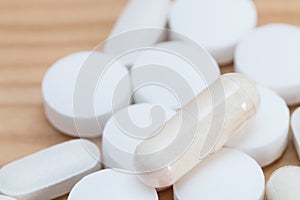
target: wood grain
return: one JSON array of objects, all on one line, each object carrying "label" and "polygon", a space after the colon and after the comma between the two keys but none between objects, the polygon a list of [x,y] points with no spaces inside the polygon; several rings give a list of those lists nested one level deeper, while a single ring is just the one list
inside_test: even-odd
[{"label": "wood grain", "polygon": [[[48,123],[43,113],[41,91],[40,84],[44,73],[51,64],[61,57],[70,53],[83,50],[90,50],[105,39],[108,35],[115,21],[126,3],[126,0],[10,0],[0,0],[0,7],[0,167],[14,160],[63,141],[69,140],[71,138],[61,134]],[[277,22],[285,22],[300,26],[300,0],[255,0],[259,14],[259,25]],[[291,143],[282,158],[272,165],[264,169],[267,178],[276,169],[282,166],[292,164],[297,166],[300,162]],[[169,200],[173,199],[171,189],[160,193],[160,200]],[[232,65],[222,67],[222,73],[233,71]],[[66,196],[58,199],[64,200]]]}]

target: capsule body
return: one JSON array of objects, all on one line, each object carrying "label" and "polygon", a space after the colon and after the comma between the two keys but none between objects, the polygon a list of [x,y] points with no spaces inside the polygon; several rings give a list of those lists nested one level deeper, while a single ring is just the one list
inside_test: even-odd
[{"label": "capsule body", "polygon": [[255,115],[260,103],[260,97],[255,85],[242,75],[236,74],[228,74],[223,76],[216,81],[208,88],[201,93],[193,100],[177,112],[175,116],[166,122],[160,133],[149,139],[144,141],[137,147],[134,162],[140,180],[147,185],[156,188],[164,188],[172,185],[197,165],[200,161],[219,150],[227,141]]}]

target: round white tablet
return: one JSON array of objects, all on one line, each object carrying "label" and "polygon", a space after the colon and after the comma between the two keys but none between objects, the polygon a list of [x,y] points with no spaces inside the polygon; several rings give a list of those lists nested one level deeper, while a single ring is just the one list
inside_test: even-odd
[{"label": "round white tablet", "polygon": [[235,71],[245,74],[258,83],[272,89],[285,99],[289,105],[299,103],[300,101],[300,81],[299,77],[300,71],[300,58],[299,54],[300,50],[300,28],[295,26],[284,24],[269,24],[256,29],[247,35],[241,42],[236,49],[235,56]]},{"label": "round white tablet", "polygon": [[205,47],[212,54],[219,64],[226,64],[232,62],[234,53],[234,49],[243,36],[256,26],[257,22],[257,13],[255,5],[252,0],[187,0],[185,1],[176,1],[171,11],[170,18],[170,28],[192,39]]},{"label": "round white tablet", "polygon": [[195,44],[189,42],[175,41],[161,43],[151,49],[147,50],[137,59],[132,68],[131,72],[134,94],[134,101],[137,103],[150,103],[159,104],[174,109],[178,109],[185,105],[217,79],[220,75],[219,67],[212,57],[202,48]]},{"label": "round white tablet", "polygon": [[102,147],[103,161],[106,166],[111,168],[115,168],[119,169],[123,171],[136,172],[135,168],[133,164],[135,151],[137,146],[143,141],[155,134],[164,123],[174,115],[175,115],[175,111],[167,108],[164,108],[158,105],[150,104],[136,104],[123,109],[110,118],[110,119],[107,123],[103,132],[102,143]]},{"label": "round white tablet", "polygon": [[267,183],[266,187],[267,193],[266,191],[267,199],[268,200],[296,200],[300,199],[300,167],[294,166],[287,166],[279,169],[274,172]]},{"label": "round white tablet", "polygon": [[239,133],[226,144],[226,146],[232,148],[237,149],[246,153],[253,158],[263,167],[272,163],[280,157],[286,148],[289,140],[289,134],[290,114],[289,109],[285,101],[281,97],[271,90],[264,87],[258,86],[261,98],[261,104],[259,109],[256,115]]},{"label": "round white tablet", "polygon": [[91,137],[99,136],[102,132],[102,128],[113,112],[129,105],[131,94],[131,85],[128,70],[122,65],[116,62],[109,65],[111,58],[99,52],[81,52],[72,54],[59,60],[50,67],[43,80],[42,87],[44,101],[45,111],[48,119],[56,128],[62,132],[72,136]]},{"label": "round white tablet", "polygon": [[292,115],[291,124],[292,129],[293,133],[293,140],[294,146],[297,152],[297,153],[300,160],[300,107],[294,111]]},{"label": "round white tablet", "polygon": [[96,200],[100,199],[121,200],[158,200],[158,196],[155,189],[146,186],[139,182],[135,175],[118,172],[114,170],[110,169],[106,169],[92,174],[84,178],[79,182],[75,186],[72,190],[68,198],[70,200]]},{"label": "round white tablet", "polygon": [[14,200],[16,199],[6,196],[0,195],[0,200]]},{"label": "round white tablet", "polygon": [[219,199],[226,200],[264,200],[264,188],[265,184],[263,171],[255,161],[247,155],[241,152],[231,149],[221,149],[220,151],[205,160],[204,160],[187,175],[177,182],[174,186],[174,196],[176,200],[196,200],[200,199],[211,200],[215,200]]}]

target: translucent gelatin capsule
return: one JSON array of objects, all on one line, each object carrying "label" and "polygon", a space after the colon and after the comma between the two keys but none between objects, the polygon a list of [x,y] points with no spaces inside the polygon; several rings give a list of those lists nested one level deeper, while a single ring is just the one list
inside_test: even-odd
[{"label": "translucent gelatin capsule", "polygon": [[172,185],[197,165],[200,161],[219,150],[226,142],[256,114],[260,104],[260,95],[255,85],[245,77],[239,74],[228,74],[222,76],[193,100],[178,111],[174,117],[167,121],[159,133],[152,137],[144,141],[136,148],[134,164],[138,174],[139,179],[144,183],[149,186],[161,189]]},{"label": "translucent gelatin capsule", "polygon": [[260,95],[261,100],[260,107],[255,117],[234,137],[224,146],[231,148],[242,151],[247,154],[258,162],[261,167],[264,167],[271,164],[281,157],[285,150],[289,142],[290,113],[287,105],[283,98],[270,89],[257,85]]}]

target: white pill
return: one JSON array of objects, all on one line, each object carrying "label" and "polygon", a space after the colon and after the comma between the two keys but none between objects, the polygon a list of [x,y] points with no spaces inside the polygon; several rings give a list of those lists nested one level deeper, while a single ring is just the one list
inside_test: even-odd
[{"label": "white pill", "polygon": [[78,139],[62,143],[51,147],[28,156],[13,162],[3,167],[0,171],[0,192],[6,195],[14,197],[21,200],[46,200],[58,197],[70,192],[71,188],[82,178],[87,175],[100,169],[100,153],[98,147],[92,142],[85,140]]},{"label": "white pill", "polygon": [[45,111],[48,119],[56,128],[62,132],[72,136],[91,137],[95,137],[102,134],[102,129],[113,112],[129,105],[131,93],[131,83],[128,70],[122,65],[117,62],[108,65],[112,58],[96,51],[94,52],[81,52],[72,54],[61,59],[52,65],[47,72],[43,80],[42,88],[43,94]]},{"label": "white pill", "polygon": [[[119,18],[110,34],[110,38],[105,42],[104,47],[104,52],[113,55],[118,56],[129,51],[139,48],[151,46],[156,43],[165,39],[167,32],[164,28],[166,27],[169,10],[171,5],[170,0],[129,0],[128,4]],[[134,54],[129,53],[130,55],[125,56],[121,59],[122,63],[130,66],[138,54],[132,53]]]},{"label": "white pill", "polygon": [[203,160],[203,159],[221,149],[237,132],[241,128],[255,115],[260,103],[260,98],[259,93],[255,85],[245,77],[239,74],[228,74],[222,76],[188,104],[176,112],[176,115],[166,122],[159,133],[144,141],[136,147],[135,161],[134,163],[138,172],[147,172],[138,174],[139,179],[147,185],[157,188],[164,188],[172,185],[185,175]]},{"label": "white pill", "polygon": [[184,177],[174,185],[174,195],[176,200],[196,200],[200,199],[211,200],[220,200],[218,199],[227,200],[264,200],[264,191],[265,183],[263,171],[255,161],[244,153],[231,149],[221,149],[219,152],[203,161]]},{"label": "white pill", "polygon": [[135,151],[136,148],[141,142],[155,134],[164,123],[174,115],[175,115],[175,111],[167,108],[164,108],[158,105],[150,104],[136,104],[123,109],[114,115],[107,123],[103,132],[102,143],[102,149],[103,161],[105,165],[111,168],[116,168],[125,171],[136,172],[135,168],[133,164]]},{"label": "white pill", "polygon": [[293,140],[294,146],[297,152],[299,158],[300,160],[300,108],[299,108],[295,110],[292,115],[291,124],[292,129],[293,133]]},{"label": "white pill", "polygon": [[266,187],[267,193],[266,191],[267,200],[299,200],[300,198],[300,167],[294,166],[288,166],[280,168],[273,173],[267,183]]},{"label": "white pill", "polygon": [[260,93],[261,99],[261,104],[259,109],[256,115],[237,135],[226,144],[226,146],[232,148],[237,149],[246,153],[253,158],[263,167],[272,163],[280,157],[286,148],[289,140],[289,136],[290,113],[285,101],[273,91],[269,89],[259,86],[258,88]]},{"label": "white pill", "polygon": [[92,174],[84,178],[79,182],[75,186],[72,190],[69,196],[68,200],[96,200],[100,199],[121,200],[158,200],[158,196],[155,189],[146,186],[139,182],[135,175],[122,173],[111,169],[106,169]]},{"label": "white pill", "polygon": [[14,200],[16,199],[6,196],[0,195],[0,200]]},{"label": "white pill", "polygon": [[189,42],[175,41],[161,43],[151,49],[144,51],[142,55],[135,62],[131,70],[132,81],[134,93],[134,101],[137,103],[150,103],[159,104],[174,109],[180,108],[200,93],[217,79],[220,77],[220,71],[218,66],[214,59],[203,49],[197,45]]},{"label": "white pill", "polygon": [[205,47],[212,54],[219,64],[226,64],[232,62],[235,48],[243,36],[256,26],[257,22],[257,13],[255,5],[252,0],[188,0],[184,1],[176,1],[171,11],[170,18],[170,25],[171,29],[191,38],[192,39]]},{"label": "white pill", "polygon": [[235,71],[245,74],[258,83],[272,89],[285,99],[289,105],[295,104],[300,102],[300,81],[299,77],[300,71],[300,59],[299,55],[300,49],[300,28],[295,26],[284,24],[269,24],[256,29],[247,35],[241,42],[236,49],[235,56]]}]

